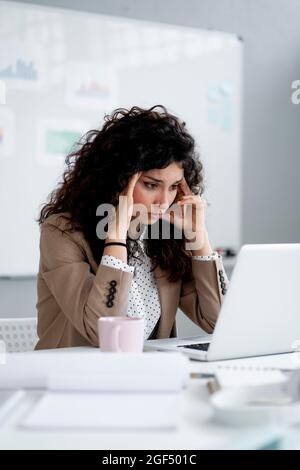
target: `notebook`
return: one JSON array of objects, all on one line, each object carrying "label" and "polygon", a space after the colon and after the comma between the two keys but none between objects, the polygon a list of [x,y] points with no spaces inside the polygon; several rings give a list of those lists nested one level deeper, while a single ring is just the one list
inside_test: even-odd
[{"label": "notebook", "polygon": [[242,387],[249,386],[253,387],[263,385],[287,383],[287,375],[278,370],[264,369],[229,367],[225,368],[221,367],[216,370],[214,379],[210,381],[208,386],[210,391],[214,391],[225,388],[234,387]]}]

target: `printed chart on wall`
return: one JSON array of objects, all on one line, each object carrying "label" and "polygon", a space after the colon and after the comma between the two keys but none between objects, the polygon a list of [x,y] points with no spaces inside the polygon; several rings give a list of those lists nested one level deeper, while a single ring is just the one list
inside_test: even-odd
[{"label": "printed chart on wall", "polygon": [[120,107],[130,108],[135,105],[145,107],[161,104],[184,121],[195,139],[205,172],[205,197],[208,202],[207,225],[213,246],[232,246],[238,248],[240,244],[240,183],[241,137],[242,44],[236,35],[102,15],[0,1],[0,81],[5,87],[5,101],[0,103],[0,210],[2,218],[0,233],[0,276],[35,276],[38,270],[39,258],[39,227],[37,220],[41,207],[62,179],[66,156],[83,141],[85,133],[91,129],[100,129],[104,122],[104,115]]}]

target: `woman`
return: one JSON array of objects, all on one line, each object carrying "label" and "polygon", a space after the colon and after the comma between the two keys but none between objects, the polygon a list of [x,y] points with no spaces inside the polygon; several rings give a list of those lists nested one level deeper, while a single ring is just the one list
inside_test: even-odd
[{"label": "woman", "polygon": [[[187,131],[185,125],[162,106],[155,106],[149,109],[134,107],[130,110],[118,109],[110,116],[105,116],[105,123],[102,129],[89,131],[77,150],[68,155],[62,183],[52,193],[49,201],[42,209],[38,220],[41,226],[40,261],[37,290],[38,330],[39,340],[35,349],[88,345],[98,346],[97,321],[99,317],[121,315],[145,317],[144,339],[176,337],[175,311],[179,308],[196,324],[210,334],[213,330],[228,283],[220,255],[212,252],[205,224],[205,203],[202,199],[203,185],[202,165],[196,155],[193,137]],[[113,211],[104,211],[110,203]]]}]

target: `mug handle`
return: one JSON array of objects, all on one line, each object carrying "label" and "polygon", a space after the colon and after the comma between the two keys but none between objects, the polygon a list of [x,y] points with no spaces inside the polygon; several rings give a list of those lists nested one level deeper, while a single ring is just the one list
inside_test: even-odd
[{"label": "mug handle", "polygon": [[121,328],[121,326],[119,325],[115,325],[112,330],[112,344],[113,350],[115,350],[117,352],[122,352],[122,351],[119,345],[119,335]]}]

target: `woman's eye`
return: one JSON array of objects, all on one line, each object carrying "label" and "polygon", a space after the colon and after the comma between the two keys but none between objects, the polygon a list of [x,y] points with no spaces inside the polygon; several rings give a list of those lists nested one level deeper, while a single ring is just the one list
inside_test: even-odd
[{"label": "woman's eye", "polygon": [[[145,186],[150,189],[153,189],[157,187],[157,184],[149,183],[144,182]],[[179,185],[174,185],[170,188],[172,188],[172,192],[173,191],[177,190],[178,186]]]}]

